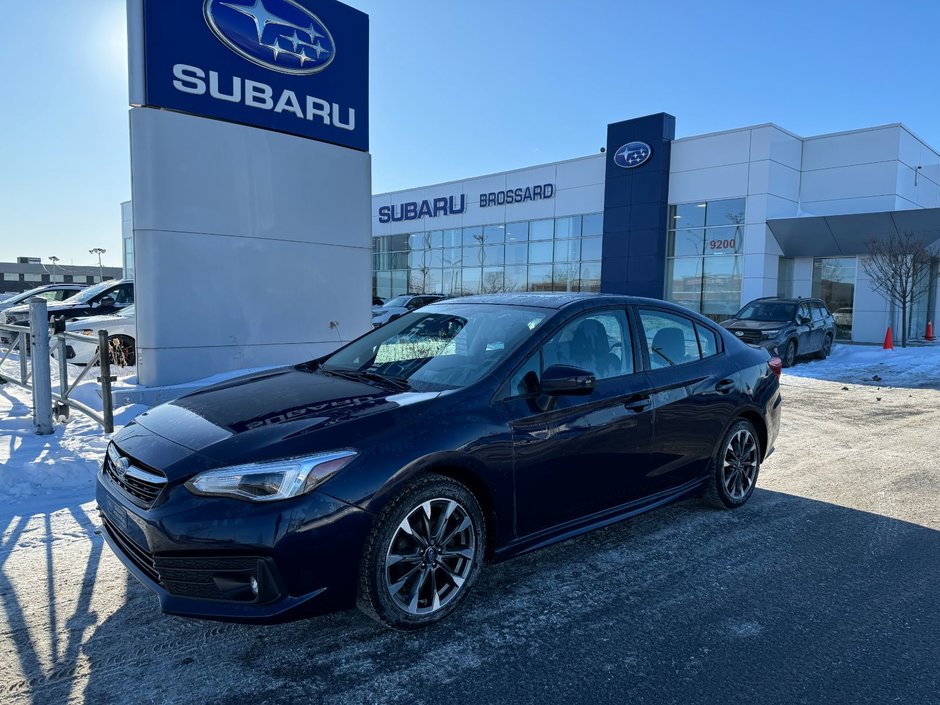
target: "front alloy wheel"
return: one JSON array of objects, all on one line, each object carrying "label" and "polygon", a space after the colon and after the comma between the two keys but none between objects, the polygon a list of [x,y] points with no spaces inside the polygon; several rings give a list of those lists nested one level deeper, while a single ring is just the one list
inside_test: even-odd
[{"label": "front alloy wheel", "polygon": [[783,357],[782,359],[783,367],[791,367],[795,364],[797,352],[796,342],[793,340],[789,340],[786,345]]},{"label": "front alloy wheel", "polygon": [[760,467],[761,453],[760,445],[755,429],[749,421],[742,419],[734,423],[728,431],[712,464],[712,472],[706,494],[712,503],[721,508],[733,509],[744,504],[754,491]]},{"label": "front alloy wheel", "polygon": [[426,626],[442,619],[455,609],[469,591],[479,572],[485,544],[485,522],[478,502],[465,486],[447,477],[427,475],[406,488],[381,514],[366,549],[360,585],[359,605],[362,610],[382,623],[397,629],[412,629]]}]

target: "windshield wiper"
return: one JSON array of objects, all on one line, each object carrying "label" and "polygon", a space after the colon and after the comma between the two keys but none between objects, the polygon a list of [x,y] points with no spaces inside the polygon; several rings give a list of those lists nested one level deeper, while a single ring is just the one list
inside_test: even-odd
[{"label": "windshield wiper", "polygon": [[411,385],[405,380],[380,374],[374,371],[362,370],[350,370],[332,369],[321,368],[321,372],[357,381],[365,379],[392,387],[402,391],[406,391],[411,389]]}]

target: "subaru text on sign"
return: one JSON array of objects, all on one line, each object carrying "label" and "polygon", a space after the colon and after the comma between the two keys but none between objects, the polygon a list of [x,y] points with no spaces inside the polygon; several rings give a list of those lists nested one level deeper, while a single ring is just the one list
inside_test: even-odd
[{"label": "subaru text on sign", "polygon": [[368,16],[335,0],[130,0],[128,13],[131,36],[142,36],[143,57],[131,54],[131,99],[134,104],[168,109],[298,135],[368,152]]}]

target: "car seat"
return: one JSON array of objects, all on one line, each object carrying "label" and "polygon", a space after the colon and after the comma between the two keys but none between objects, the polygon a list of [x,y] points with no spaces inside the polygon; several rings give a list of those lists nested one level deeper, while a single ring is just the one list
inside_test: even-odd
[{"label": "car seat", "polygon": [[619,357],[611,352],[609,339],[605,327],[598,321],[594,319],[586,319],[579,324],[574,333],[571,343],[571,350],[572,364],[592,372],[599,380],[615,376],[621,371],[621,361]]},{"label": "car seat", "polygon": [[654,368],[679,365],[687,361],[685,336],[682,330],[676,327],[662,328],[654,336],[651,347],[651,364]]}]

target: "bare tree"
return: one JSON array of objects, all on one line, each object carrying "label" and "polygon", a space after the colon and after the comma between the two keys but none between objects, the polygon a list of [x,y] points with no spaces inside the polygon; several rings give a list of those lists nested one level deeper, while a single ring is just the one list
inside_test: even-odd
[{"label": "bare tree", "polygon": [[872,240],[867,243],[869,258],[863,261],[863,268],[870,280],[874,290],[879,292],[886,300],[898,306],[901,310],[902,329],[901,334],[901,345],[906,348],[908,340],[908,311],[923,292],[923,285],[930,273],[931,257],[927,244],[912,233],[897,234],[886,240]]}]

